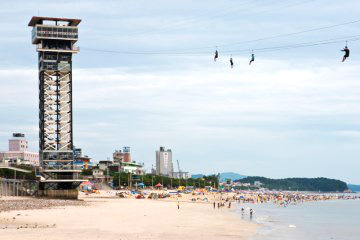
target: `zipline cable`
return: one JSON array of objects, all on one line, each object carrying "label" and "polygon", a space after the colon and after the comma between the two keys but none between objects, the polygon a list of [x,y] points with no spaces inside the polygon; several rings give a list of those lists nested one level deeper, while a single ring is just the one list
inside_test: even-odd
[{"label": "zipline cable", "polygon": [[[237,42],[229,43],[230,44],[215,45],[218,47],[225,47],[243,44],[258,42],[266,40],[274,39],[284,37],[286,37],[298,35],[306,33],[319,31],[328,29],[335,28],[347,25],[355,24],[360,22],[360,19],[356,19],[358,20],[354,20],[337,24],[320,27],[289,33],[281,34],[265,37],[254,39]],[[175,51],[180,51],[210,49],[214,49],[214,46],[207,46],[205,47],[184,48],[180,49],[158,50],[164,52],[170,51],[168,52]]]},{"label": "zipline cable", "polygon": [[[222,53],[238,53],[249,52],[253,51],[260,52],[274,51],[286,49],[305,47],[309,47],[314,46],[332,44],[342,42],[346,40],[349,42],[353,41],[357,41],[360,39],[360,35],[353,35],[351,36],[344,36],[335,38],[327,39],[316,41],[293,44],[278,46],[259,48],[255,48],[232,50],[222,51]],[[82,49],[89,51],[97,52],[110,53],[114,53],[128,55],[200,55],[209,54],[209,51],[197,52],[159,52],[153,51],[155,52],[144,52],[124,51],[112,50],[100,49],[96,49],[83,47]]]}]

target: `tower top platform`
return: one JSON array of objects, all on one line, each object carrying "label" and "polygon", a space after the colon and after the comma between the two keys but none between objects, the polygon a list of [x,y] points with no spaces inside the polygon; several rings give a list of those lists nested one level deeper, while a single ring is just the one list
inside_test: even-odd
[{"label": "tower top platform", "polygon": [[67,22],[68,24],[68,26],[78,26],[81,21],[81,19],[62,18],[48,17],[47,17],[33,16],[28,24],[28,26],[34,26],[37,24],[42,24],[44,20],[45,21],[49,21],[62,22]]}]

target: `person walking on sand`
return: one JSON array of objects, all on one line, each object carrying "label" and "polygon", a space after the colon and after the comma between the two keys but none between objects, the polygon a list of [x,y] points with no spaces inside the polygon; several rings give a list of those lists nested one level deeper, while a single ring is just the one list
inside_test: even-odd
[{"label": "person walking on sand", "polygon": [[180,209],[180,205],[178,200],[177,205],[178,211]]},{"label": "person walking on sand", "polygon": [[252,220],[253,214],[253,209],[250,209],[250,220]]},{"label": "person walking on sand", "polygon": [[216,209],[216,202],[214,200],[213,205],[214,209]]},{"label": "person walking on sand", "polygon": [[228,208],[231,208],[231,201],[229,201]]}]

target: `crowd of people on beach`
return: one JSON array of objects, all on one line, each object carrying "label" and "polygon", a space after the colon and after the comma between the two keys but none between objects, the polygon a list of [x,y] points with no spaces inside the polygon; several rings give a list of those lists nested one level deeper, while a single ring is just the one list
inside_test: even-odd
[{"label": "crowd of people on beach", "polygon": [[[212,204],[214,209],[231,208],[232,203],[245,204],[259,204],[268,203],[275,204],[281,207],[286,207],[290,205],[295,205],[306,202],[320,201],[337,200],[360,200],[360,195],[338,194],[327,194],[296,192],[271,192],[243,191],[227,193],[229,192],[213,193],[207,193],[213,195],[214,200]],[[241,213],[244,218],[244,214],[248,214],[251,221],[255,212],[252,208],[246,207],[248,208],[241,207]]]},{"label": "crowd of people on beach", "polygon": [[313,201],[339,200],[351,200],[360,199],[360,195],[336,194],[324,194],[314,193],[292,192],[260,192],[251,191],[247,192],[237,192],[232,196],[232,200],[236,201],[240,203],[252,203],[256,204],[267,203],[272,203],[277,204],[280,206],[286,207],[291,204],[295,205],[301,203]]}]

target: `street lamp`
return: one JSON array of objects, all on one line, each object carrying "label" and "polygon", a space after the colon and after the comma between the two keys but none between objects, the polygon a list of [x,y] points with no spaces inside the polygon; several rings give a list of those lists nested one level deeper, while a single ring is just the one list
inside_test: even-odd
[{"label": "street lamp", "polygon": [[118,169],[119,175],[119,185],[118,183],[119,187],[119,190],[121,190],[121,166],[122,158],[120,158],[119,161]]}]

